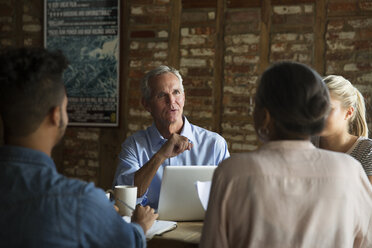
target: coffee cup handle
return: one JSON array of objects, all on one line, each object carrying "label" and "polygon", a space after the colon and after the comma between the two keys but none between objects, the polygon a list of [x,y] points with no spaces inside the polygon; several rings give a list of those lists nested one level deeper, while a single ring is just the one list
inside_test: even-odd
[{"label": "coffee cup handle", "polygon": [[110,198],[114,196],[114,191],[111,189],[109,189],[105,191],[106,194],[110,194],[109,200],[110,199],[112,199]]}]

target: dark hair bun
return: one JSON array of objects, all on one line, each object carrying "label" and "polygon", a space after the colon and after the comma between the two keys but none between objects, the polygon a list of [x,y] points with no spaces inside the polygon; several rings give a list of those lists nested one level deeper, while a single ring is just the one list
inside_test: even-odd
[{"label": "dark hair bun", "polygon": [[261,78],[257,91],[256,102],[262,107],[267,108],[278,127],[288,132],[306,135],[312,135],[318,133],[323,129],[329,106],[329,97],[328,90],[318,73],[317,73],[309,67],[303,64],[291,62],[282,62],[273,65],[265,71]]},{"label": "dark hair bun", "polygon": [[329,100],[327,99],[325,99],[324,94],[317,94],[310,98],[308,102],[308,111],[309,117],[310,117],[315,121],[316,121],[324,117],[324,114],[326,114],[328,110],[329,106]]}]

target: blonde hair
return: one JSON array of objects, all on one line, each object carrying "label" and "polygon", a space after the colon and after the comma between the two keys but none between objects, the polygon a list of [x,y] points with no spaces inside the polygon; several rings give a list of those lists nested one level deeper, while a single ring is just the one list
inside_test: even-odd
[{"label": "blonde hair", "polygon": [[342,102],[343,107],[346,108],[353,107],[354,111],[349,123],[349,133],[353,135],[360,136],[368,137],[368,128],[366,120],[366,110],[365,105],[364,98],[358,89],[355,87],[347,80],[344,77],[335,75],[329,75],[323,79],[327,86],[329,90],[331,95],[335,97]]}]

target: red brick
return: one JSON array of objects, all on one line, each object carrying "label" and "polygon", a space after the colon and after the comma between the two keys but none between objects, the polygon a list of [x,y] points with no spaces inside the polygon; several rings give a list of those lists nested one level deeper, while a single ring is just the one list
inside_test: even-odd
[{"label": "red brick", "polygon": [[141,101],[141,97],[139,98],[134,98],[130,97],[128,100],[128,106],[132,108],[138,108],[138,106],[142,106],[141,103],[142,105]]},{"label": "red brick", "polygon": [[359,30],[359,35],[360,39],[367,39],[372,40],[372,30],[365,29],[360,31]]},{"label": "red brick", "polygon": [[245,65],[243,66],[231,66],[225,67],[225,69],[229,69],[231,72],[232,73],[244,73],[249,74],[256,73],[257,67],[256,67],[253,65]]},{"label": "red brick", "polygon": [[205,103],[204,100],[205,99],[199,98],[193,98],[192,95],[189,94],[187,90],[186,99],[185,110],[189,110],[192,109],[192,106],[201,106]]},{"label": "red brick", "polygon": [[286,16],[286,23],[284,24],[288,24],[298,26],[306,26],[313,27],[315,20],[314,15],[290,15]]},{"label": "red brick", "polygon": [[224,84],[225,86],[232,85],[235,83],[235,77],[232,75],[227,72],[229,71],[225,71],[224,80]]},{"label": "red brick", "polygon": [[327,40],[354,40],[356,37],[356,32],[354,31],[340,32],[339,30],[337,31],[331,31],[327,33]]},{"label": "red brick", "polygon": [[258,32],[259,30],[259,22],[248,22],[250,23],[234,24],[227,24],[225,27],[225,33],[228,34],[241,34],[245,33]]},{"label": "red brick", "polygon": [[328,22],[327,29],[330,30],[339,30],[343,29],[344,25],[344,21],[342,20],[329,20]]},{"label": "red brick", "polygon": [[152,24],[169,24],[170,20],[170,17],[167,15],[157,15],[153,17]]},{"label": "red brick", "polygon": [[366,61],[370,62],[372,60],[370,59],[372,56],[372,50],[371,52],[367,52],[364,51],[360,52],[359,52],[355,54],[355,61],[358,62],[362,62]]},{"label": "red brick", "polygon": [[188,95],[189,95],[193,97],[199,96],[200,97],[208,97],[212,96],[212,90],[210,89],[190,89],[187,91]]},{"label": "red brick", "polygon": [[208,81],[206,80],[201,79],[197,78],[191,78],[188,76],[183,79],[183,84],[185,87],[186,88],[191,86],[192,87],[207,87],[208,85]]},{"label": "red brick", "polygon": [[356,50],[360,50],[371,49],[372,47],[372,40],[370,41],[367,40],[363,41],[356,41],[354,42],[355,48]]},{"label": "red brick", "polygon": [[131,32],[130,37],[135,38],[154,38],[156,36],[154,31],[150,30],[142,30],[140,31],[133,31]]},{"label": "red brick", "polygon": [[188,71],[188,76],[192,77],[193,76],[201,76],[201,77],[205,76],[209,76],[213,77],[213,69],[209,68],[189,68]]},{"label": "red brick", "polygon": [[285,60],[292,60],[294,55],[293,53],[286,52],[283,52],[279,53],[271,53],[270,58],[271,61],[273,62]]},{"label": "red brick", "polygon": [[329,13],[336,12],[353,12],[359,9],[357,3],[329,3],[328,6],[328,11]]},{"label": "red brick", "polygon": [[369,62],[365,63],[357,63],[356,65],[359,70],[364,71],[370,71],[372,68],[372,64]]},{"label": "red brick", "polygon": [[151,16],[147,15],[148,16],[133,16],[133,14],[130,18],[130,23],[135,24],[133,25],[146,24],[151,24],[153,20]]},{"label": "red brick", "polygon": [[273,25],[276,24],[284,24],[286,21],[286,16],[284,15],[273,15],[271,19]]},{"label": "red brick", "polygon": [[215,28],[211,27],[197,27],[192,30],[194,30],[196,35],[210,35],[215,33]]},{"label": "red brick", "polygon": [[131,78],[142,79],[145,74],[143,71],[137,70],[129,70],[129,77]]},{"label": "red brick", "polygon": [[164,64],[167,64],[166,58],[162,59],[164,60],[144,60],[144,66],[145,68],[149,68],[149,70]]},{"label": "red brick", "polygon": [[131,78],[129,82],[130,89],[131,91],[131,95],[135,97],[136,97],[140,96],[141,92],[140,94],[140,79],[135,78]]},{"label": "red brick", "polygon": [[226,52],[225,53],[226,55],[231,54],[243,54],[241,53],[248,54],[257,54],[259,46],[258,44],[254,44],[250,45],[240,45],[230,46],[226,48]]},{"label": "red brick", "polygon": [[[245,116],[247,115],[249,111],[248,112],[248,107],[246,106],[234,106],[224,105],[224,109],[227,110],[227,108],[229,112],[233,112],[233,115],[237,115],[234,113],[236,113],[240,116]],[[245,102],[244,104],[246,105],[247,103]],[[227,114],[226,111],[225,114]]]},{"label": "red brick", "polygon": [[152,51],[144,50],[131,50],[129,56],[132,58],[136,59],[141,58],[139,59],[144,58],[151,58],[153,57],[153,53]]},{"label": "red brick", "polygon": [[326,54],[326,60],[338,60],[336,61],[348,60],[352,59],[353,55],[352,53],[328,53],[330,54]]},{"label": "red brick", "polygon": [[200,22],[208,21],[208,17],[206,12],[198,12],[195,11],[191,12],[183,12],[181,16],[181,21],[185,23]]},{"label": "red brick", "polygon": [[359,5],[360,9],[366,11],[371,11],[372,9],[372,2],[360,2]]},{"label": "red brick", "polygon": [[231,96],[226,94],[223,95],[222,104],[224,105],[228,105],[231,101]]},{"label": "red brick", "polygon": [[256,22],[260,21],[260,12],[259,10],[255,10],[245,9],[247,10],[237,11],[229,11],[226,16],[226,21],[229,22],[235,22],[239,23],[244,22]]},{"label": "red brick", "polygon": [[249,103],[249,96],[235,96],[237,95],[233,96],[232,95],[231,102],[232,104],[247,105],[245,104]]}]

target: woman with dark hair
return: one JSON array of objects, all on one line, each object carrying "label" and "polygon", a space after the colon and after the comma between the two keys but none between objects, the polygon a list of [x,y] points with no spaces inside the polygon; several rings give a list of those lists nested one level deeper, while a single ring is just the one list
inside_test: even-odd
[{"label": "woman with dark hair", "polygon": [[303,247],[372,247],[372,189],[360,164],[348,155],[316,148],[310,141],[310,137],[323,129],[329,109],[329,94],[326,86],[318,74],[303,64],[288,62],[282,62],[272,66],[263,73],[257,91],[254,115],[255,129],[263,145],[256,151],[240,154],[234,154],[220,164],[214,173],[210,197],[201,240],[201,247],[237,247]]}]

